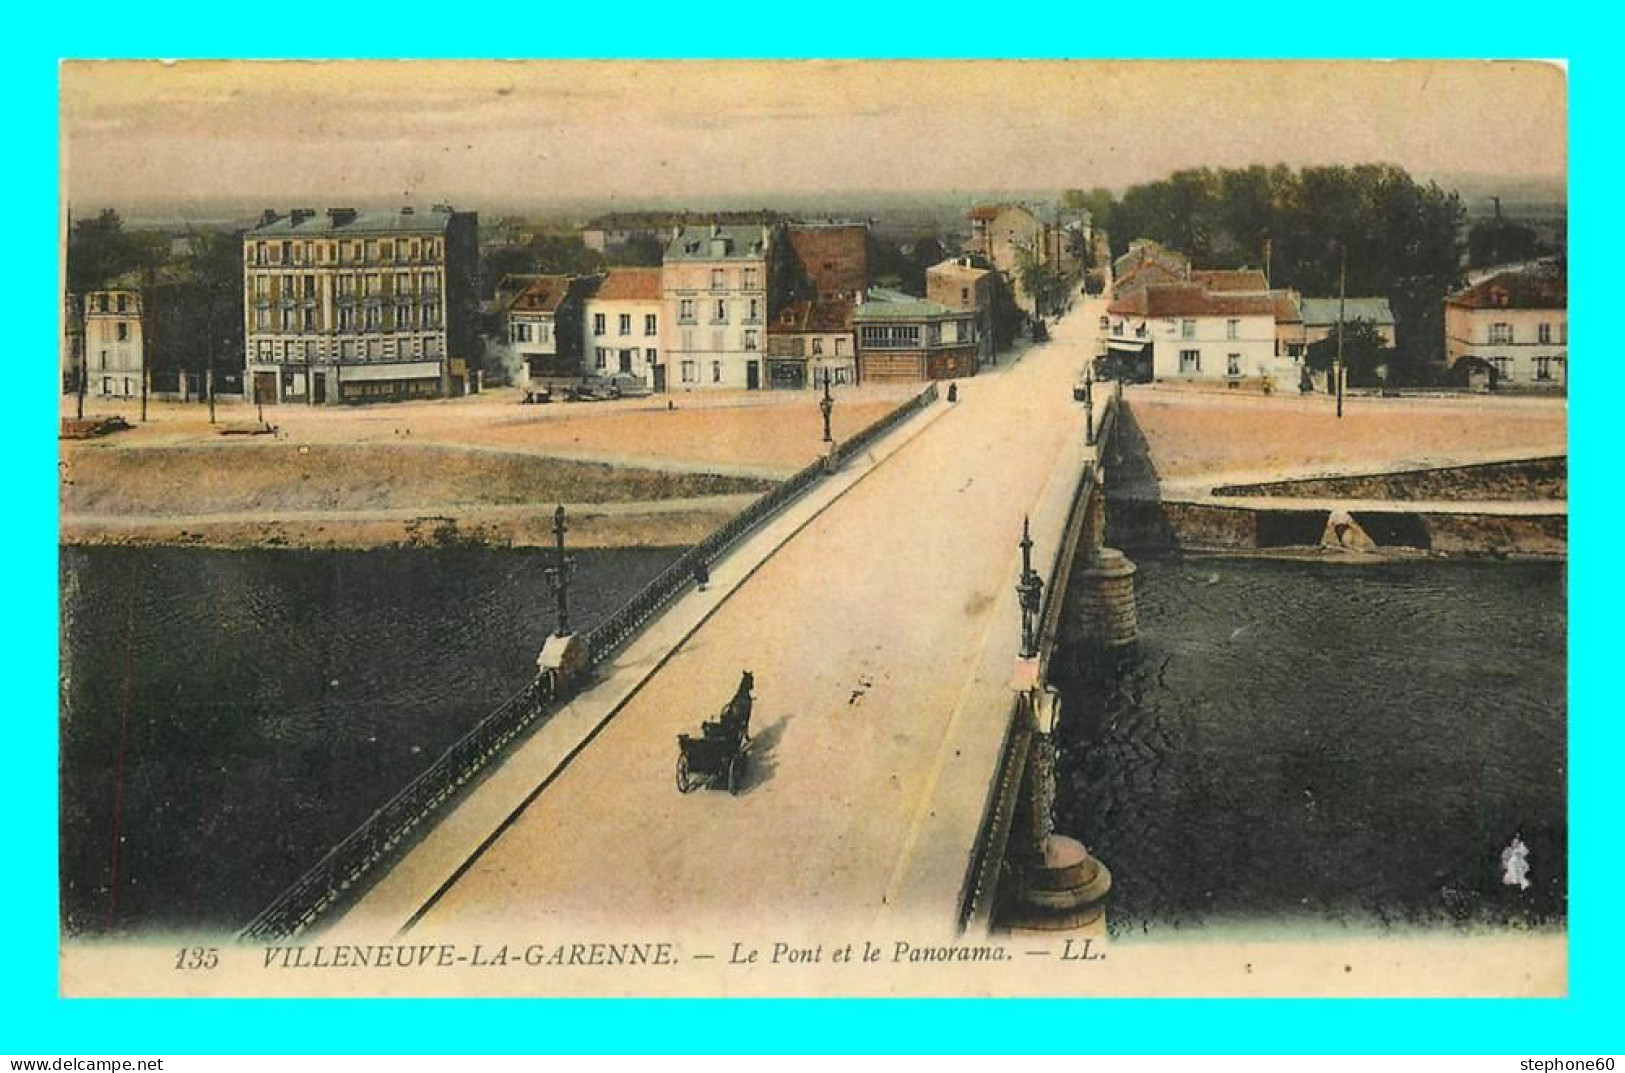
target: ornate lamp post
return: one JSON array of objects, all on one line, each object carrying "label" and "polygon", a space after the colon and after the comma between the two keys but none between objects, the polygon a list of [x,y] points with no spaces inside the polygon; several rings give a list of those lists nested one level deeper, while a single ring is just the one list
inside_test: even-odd
[{"label": "ornate lamp post", "polygon": [[555,510],[553,529],[556,553],[555,564],[544,571],[556,600],[557,623],[554,635],[560,637],[569,636],[568,605],[569,588],[575,567],[575,558],[565,554],[565,510],[561,504]]},{"label": "ornate lamp post", "polygon": [[834,443],[831,431],[831,418],[834,402],[830,394],[831,380],[830,370],[826,367],[824,371],[823,384],[823,396],[818,404],[823,420],[823,433],[822,442],[826,444]]},{"label": "ornate lamp post", "polygon": [[1022,637],[1021,658],[1030,659],[1038,654],[1038,623],[1043,583],[1041,577],[1032,569],[1031,552],[1033,544],[1030,535],[1030,520],[1024,516],[1023,538],[1020,543],[1023,559],[1023,568],[1016,589],[1022,613]]}]

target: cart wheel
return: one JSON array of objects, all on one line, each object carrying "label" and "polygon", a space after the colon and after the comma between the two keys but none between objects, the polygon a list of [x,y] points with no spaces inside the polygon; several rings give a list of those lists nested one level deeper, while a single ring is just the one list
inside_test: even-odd
[{"label": "cart wheel", "polygon": [[729,793],[736,796],[743,780],[744,759],[741,754],[729,760],[726,772],[726,786]]},{"label": "cart wheel", "polygon": [[686,753],[680,751],[676,764],[676,784],[680,793],[687,794],[693,789],[693,783],[690,777]]}]

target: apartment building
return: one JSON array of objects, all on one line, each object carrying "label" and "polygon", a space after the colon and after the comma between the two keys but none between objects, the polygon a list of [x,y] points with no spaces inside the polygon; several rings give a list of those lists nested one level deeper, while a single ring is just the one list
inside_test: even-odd
[{"label": "apartment building", "polygon": [[662,268],[612,268],[586,299],[581,325],[581,352],[586,362],[585,374],[590,378],[625,389],[665,392],[667,369],[663,363],[662,328],[663,319]]},{"label": "apartment building", "polygon": [[1559,389],[1567,388],[1567,269],[1551,267],[1524,271],[1501,273],[1448,297],[1445,302],[1446,357],[1450,367],[1468,382]]},{"label": "apartment building", "polygon": [[250,402],[324,405],[458,395],[478,389],[475,278],[478,258],[477,215],[438,205],[427,211],[360,212],[351,208],[296,209],[284,216],[270,209],[244,237],[246,386]]},{"label": "apartment building", "polygon": [[86,394],[94,397],[113,398],[135,398],[141,395],[144,370],[144,338],[141,294],[133,290],[101,290],[86,293],[83,298],[81,322],[83,359],[86,367]]},{"label": "apartment building", "polygon": [[667,326],[667,387],[671,390],[762,389],[767,323],[767,263],[770,233],[766,227],[715,224],[705,227],[681,229],[667,247],[662,264],[662,310]]}]

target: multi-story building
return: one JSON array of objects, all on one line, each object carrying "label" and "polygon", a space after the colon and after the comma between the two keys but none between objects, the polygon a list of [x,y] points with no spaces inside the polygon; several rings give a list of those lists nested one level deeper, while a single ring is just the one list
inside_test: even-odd
[{"label": "multi-story building", "polygon": [[1127,251],[1113,262],[1113,297],[1123,297],[1132,291],[1147,286],[1190,282],[1191,267],[1189,258],[1150,239],[1136,239],[1130,243]]},{"label": "multi-story building", "polygon": [[795,389],[821,386],[827,376],[832,385],[854,383],[858,380],[856,340],[853,321],[854,304],[851,300],[834,299],[826,301],[795,301],[781,309],[768,328],[767,386],[776,389]]},{"label": "multi-story building", "polygon": [[1108,308],[1108,348],[1121,363],[1147,370],[1154,379],[1239,381],[1258,379],[1274,385],[1296,385],[1299,365],[1288,356],[1277,357],[1276,300],[1270,293],[1215,292],[1198,283],[1144,286],[1114,300]]},{"label": "multi-story building", "polygon": [[667,327],[667,387],[676,390],[762,388],[766,346],[768,229],[758,225],[738,226],[715,224],[706,228],[682,228],[667,247],[662,266],[663,313]]},{"label": "multi-story building", "polygon": [[818,301],[853,300],[868,286],[868,228],[866,224],[846,222],[796,222],[785,225],[783,231],[802,286],[793,288],[795,298],[804,298]]},{"label": "multi-story building", "polygon": [[978,365],[977,317],[973,311],[951,309],[939,303],[875,287],[853,310],[853,321],[857,336],[857,376],[862,383],[951,379],[975,375]]},{"label": "multi-story building", "polygon": [[86,391],[89,395],[113,398],[140,397],[144,372],[144,339],[141,295],[133,290],[102,290],[89,292],[83,298],[83,344],[87,378]]},{"label": "multi-story building", "polygon": [[518,385],[528,392],[543,393],[581,384],[584,376],[581,331],[584,298],[596,283],[596,277],[573,277],[561,275],[536,275],[506,305],[504,324],[505,363],[514,371]]},{"label": "multi-story building", "polygon": [[586,299],[581,326],[581,352],[587,363],[586,373],[590,378],[636,390],[665,391],[667,371],[663,363],[662,335],[663,305],[661,268],[612,268]]},{"label": "multi-story building", "polygon": [[77,392],[86,372],[85,357],[85,328],[79,295],[65,292],[64,296],[60,366],[62,389],[64,393]]},{"label": "multi-story building", "polygon": [[1017,307],[1029,313],[1036,312],[1036,301],[1026,290],[1022,282],[1021,266],[1028,259],[1037,259],[1050,264],[1059,264],[1060,245],[1063,240],[1058,228],[1051,228],[1032,210],[1016,203],[974,207],[967,215],[973,232],[965,251],[985,257],[993,269],[1002,273],[1010,283]]},{"label": "multi-story building", "polygon": [[1500,273],[1445,299],[1446,358],[1451,368],[1470,382],[1486,378],[1493,384],[1563,388],[1567,387],[1567,270],[1556,268]]},{"label": "multi-story building", "polygon": [[250,401],[329,404],[457,395],[477,389],[477,371],[470,368],[478,348],[475,279],[478,257],[477,214],[439,205],[428,211],[359,212],[353,209],[296,209],[284,217],[269,209],[244,237],[246,388]]},{"label": "multi-story building", "polygon": [[977,337],[981,345],[980,361],[992,360],[995,344],[993,321],[996,281],[994,272],[969,256],[962,256],[928,267],[926,271],[926,299],[952,310],[973,312],[976,317]]}]

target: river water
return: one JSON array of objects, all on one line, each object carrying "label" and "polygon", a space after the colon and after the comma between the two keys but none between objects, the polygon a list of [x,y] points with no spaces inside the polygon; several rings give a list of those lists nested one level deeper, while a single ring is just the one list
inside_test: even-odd
[{"label": "river water", "polygon": [[[1424,561],[1355,566],[1259,560],[1167,560],[1139,563],[1140,646],[1132,665],[1111,683],[1067,684],[1056,826],[1083,839],[1114,871],[1110,924],[1117,934],[1160,932],[1214,922],[1290,918],[1324,922],[1556,922],[1566,915],[1564,570],[1561,565]],[[92,548],[62,550],[61,876],[64,931],[74,934],[236,929],[534,672],[534,656],[553,624],[544,550],[433,549],[339,552]],[[586,628],[631,595],[682,549],[580,552],[573,619]],[[1499,855],[1516,834],[1529,847],[1530,889],[1502,885]]]},{"label": "river water", "polygon": [[[1292,921],[1321,926],[1560,923],[1567,917],[1566,596],[1563,564],[1414,561],[1351,565],[1271,560],[1205,559],[1140,561],[1137,584],[1142,642],[1132,663],[1116,681],[1072,681],[1065,688],[1056,828],[1081,838],[1114,874],[1107,921],[1114,935],[1157,934],[1200,925]],[[1527,849],[1529,887],[1503,883],[1502,853],[1517,837]]]},{"label": "river water", "polygon": [[[535,655],[553,626],[554,603],[543,574],[552,553],[536,549],[408,549],[344,552],[67,548],[62,550],[61,899],[64,932],[77,934],[236,929],[467,730],[535,674]],[[572,604],[572,627],[591,628],[682,552],[682,548],[580,551]]]}]

